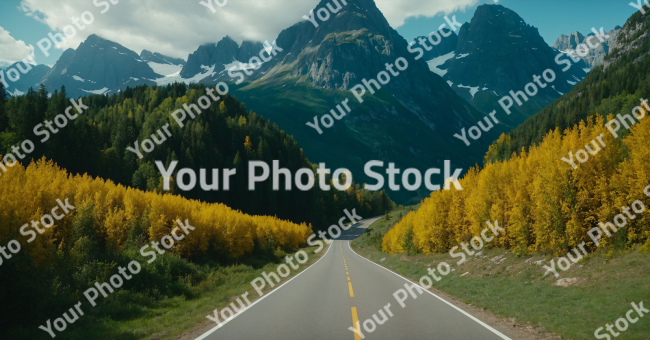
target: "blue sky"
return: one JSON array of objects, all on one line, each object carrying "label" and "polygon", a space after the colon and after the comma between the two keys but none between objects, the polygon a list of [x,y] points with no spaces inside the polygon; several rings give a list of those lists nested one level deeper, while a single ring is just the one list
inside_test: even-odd
[{"label": "blue sky", "polygon": [[[599,30],[602,26],[606,32],[618,25],[622,26],[626,21],[636,10],[628,4],[631,0],[546,0],[539,1],[527,0],[499,0],[497,3],[516,12],[528,24],[538,28],[540,34],[547,44],[552,45],[561,34],[568,34],[576,30],[586,36],[593,26]],[[427,35],[438,28],[441,24],[445,22],[443,13],[431,18],[408,18],[403,26],[396,29],[408,41],[412,41],[415,37]],[[494,0],[481,0],[477,5],[468,8],[464,11],[457,11],[450,14],[456,16],[458,23],[470,22],[477,7],[483,4],[495,4]]]},{"label": "blue sky", "polygon": [[[635,12],[634,8],[627,4],[632,0],[545,0],[541,1],[525,0],[499,0],[498,3],[517,12],[527,23],[538,28],[540,33],[548,44],[552,45],[556,38],[563,34],[568,34],[577,30],[584,34],[588,34],[592,27],[600,28],[601,26],[607,31],[618,25],[622,26],[629,17]],[[45,57],[35,44],[51,31],[47,25],[37,21],[18,9],[21,0],[0,0],[0,26],[9,31],[12,37],[18,40],[22,40],[36,48],[37,62],[43,64],[55,64],[63,50],[51,49],[51,57]],[[418,36],[427,35],[444,22],[443,13],[431,18],[419,17],[406,19],[406,23],[396,30],[409,41]],[[460,23],[470,21],[477,7],[482,4],[494,4],[495,0],[482,0],[477,4],[462,11],[455,11],[449,15],[455,15]],[[127,41],[121,41],[116,41],[130,47]],[[92,9],[92,2],[88,0]]]},{"label": "blue sky", "polygon": [[39,64],[54,64],[59,58],[63,51],[54,49],[50,50],[52,52],[49,58],[44,57],[36,45],[37,42],[47,36],[50,31],[47,25],[39,22],[32,18],[26,16],[25,13],[18,9],[20,5],[21,0],[0,0],[0,26],[10,32],[11,36],[17,40],[22,40],[28,45],[32,44],[35,48]]}]

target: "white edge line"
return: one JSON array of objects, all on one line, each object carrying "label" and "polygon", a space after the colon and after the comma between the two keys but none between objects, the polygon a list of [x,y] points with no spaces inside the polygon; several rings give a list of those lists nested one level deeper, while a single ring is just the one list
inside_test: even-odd
[{"label": "white edge line", "polygon": [[353,250],[350,245],[350,241],[348,241],[348,245],[351,251],[355,253],[358,256],[369,262],[378,266],[381,268],[386,270],[402,278],[410,283],[417,284],[425,291],[447,304],[471,319],[475,321],[489,330],[498,336],[505,340],[513,340],[503,334],[470,314],[435,294],[427,289],[418,284],[396,273],[391,270],[380,265],[360,255]]},{"label": "white edge line", "polygon": [[194,340],[202,340],[217,330],[222,327],[247,310],[273,293],[277,291],[285,285],[302,274],[322,260],[327,254],[332,247],[331,244],[325,254],[315,263],[308,267],[298,274],[286,282],[260,298],[238,312],[230,318],[219,324]]}]

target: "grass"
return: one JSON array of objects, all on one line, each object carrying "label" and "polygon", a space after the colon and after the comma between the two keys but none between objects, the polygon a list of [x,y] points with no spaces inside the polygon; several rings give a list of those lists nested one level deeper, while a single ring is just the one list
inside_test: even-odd
[{"label": "grass", "polygon": [[412,210],[417,210],[420,206],[420,204],[405,208],[401,206],[373,223],[365,230],[362,236],[353,241],[352,245],[356,246],[355,249],[369,250],[382,252],[381,246],[384,234],[389,230],[404,216]]},{"label": "grass", "polygon": [[[502,249],[484,249],[461,265],[447,253],[409,256],[405,254],[388,255],[377,249],[377,235],[370,231],[351,243],[352,247],[361,255],[415,281],[427,274],[427,267],[433,268],[443,261],[451,265],[453,271],[438,282],[434,282],[434,287],[467,303],[493,312],[502,317],[515,319],[517,323],[535,326],[569,339],[593,339],[595,330],[608,324],[612,324],[632,308],[630,302],[644,302],[645,309],[650,307],[650,254],[642,254],[638,248],[627,250],[605,250],[587,256],[556,278],[551,274],[544,276],[545,270],[542,265],[549,264],[551,257],[543,255],[521,257]],[[650,332],[650,314],[640,319],[619,336],[620,339],[648,339]],[[561,287],[554,284],[560,278],[577,278],[578,282],[568,287]],[[387,224],[380,222],[373,229],[376,233],[380,230],[387,231]]]},{"label": "grass", "polygon": [[[151,292],[140,294],[123,289],[117,290],[105,300],[99,299],[96,307],[92,308],[85,302],[85,315],[62,332],[55,332],[57,339],[118,339],[122,340],[149,339],[161,340],[177,338],[182,334],[208,326],[217,326],[211,321],[207,321],[206,315],[212,315],[214,309],[221,309],[233,302],[242,294],[248,291],[248,297],[252,304],[259,296],[249,283],[263,272],[276,271],[278,263],[269,263],[263,267],[256,269],[249,265],[237,265],[212,269],[205,278],[199,279],[188,277],[182,278],[192,287],[192,291],[173,296],[160,295],[160,298],[152,302],[149,296],[156,295]],[[52,339],[46,332],[35,327],[18,329],[0,338],[5,339]],[[301,248],[309,255],[309,259],[296,270],[292,270],[289,276],[281,281],[275,288],[290,279],[311,265],[327,252],[325,248],[314,256],[313,252],[317,247]],[[268,285],[264,289],[265,293],[274,289]],[[62,310],[58,315],[53,314],[51,320],[61,316]],[[41,324],[45,325],[46,319]]]},{"label": "grass", "polygon": [[[181,297],[177,297],[166,301],[161,301],[160,305],[153,309],[149,309],[149,314],[141,318],[118,324],[125,332],[130,331],[140,335],[142,339],[171,339],[180,334],[192,329],[199,323],[206,320],[206,315],[212,315],[214,309],[220,310],[228,306],[231,302],[235,302],[235,306],[239,306],[234,300],[249,291],[248,299],[253,303],[259,296],[249,283],[257,277],[261,276],[262,272],[276,272],[278,264],[271,263],[259,269],[255,270],[247,266],[235,266],[230,268],[226,282],[213,291],[208,292],[197,298],[189,300]],[[287,281],[311,265],[326,253],[326,249],[321,250],[315,257],[312,252],[318,247],[310,247],[302,249],[311,255],[306,263],[301,265],[299,269],[291,271],[291,275],[281,281],[276,287]],[[264,290],[265,294],[274,289],[267,285]],[[153,338],[146,337],[153,334]]]}]

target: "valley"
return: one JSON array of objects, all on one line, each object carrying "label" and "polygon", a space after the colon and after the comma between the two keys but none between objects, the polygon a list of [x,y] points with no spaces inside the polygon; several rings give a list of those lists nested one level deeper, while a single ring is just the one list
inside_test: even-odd
[{"label": "valley", "polygon": [[213,1],[97,1],[90,5],[74,0],[8,0],[0,3],[0,288],[0,339],[19,339],[353,339],[640,339],[648,338],[648,255],[650,251],[650,120],[644,119],[650,110],[649,5],[600,2],[586,6],[560,0],[541,3],[510,0],[409,1],[405,0]]}]

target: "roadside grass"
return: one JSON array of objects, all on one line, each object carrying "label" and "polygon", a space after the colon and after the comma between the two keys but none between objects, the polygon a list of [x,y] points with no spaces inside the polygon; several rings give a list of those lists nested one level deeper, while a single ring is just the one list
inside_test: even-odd
[{"label": "roadside grass", "polygon": [[[249,283],[257,277],[261,276],[262,272],[276,272],[278,263],[271,263],[259,269],[241,265],[227,268],[228,273],[223,284],[211,291],[205,291],[200,297],[193,299],[186,299],[182,297],[177,297],[161,302],[159,306],[149,309],[149,313],[144,317],[120,323],[120,327],[125,332],[129,331],[141,336],[140,339],[171,339],[194,328],[199,323],[207,320],[206,315],[213,315],[214,309],[218,309],[220,314],[222,308],[228,307],[232,302],[236,307],[240,306],[235,300],[239,297],[244,304],[245,302],[239,295],[249,292],[247,297],[252,303],[260,297]],[[293,262],[301,267],[291,271],[291,275],[286,278],[281,277],[281,283],[276,283],[274,288],[267,284],[264,289],[265,295],[272,290],[294,277],[319,259],[328,251],[324,248],[317,254],[312,253],[317,247],[302,248],[309,256],[308,261],[301,265],[295,261]],[[286,254],[293,257],[295,253]],[[219,315],[219,319],[223,322],[223,318]],[[208,320],[214,326],[218,325]]]},{"label": "roadside grass", "polygon": [[[252,303],[260,297],[249,283],[264,272],[276,271],[278,263],[271,263],[257,269],[249,265],[236,265],[224,267],[216,267],[202,266],[200,273],[207,276],[200,278],[187,276],[179,280],[179,286],[192,287],[181,294],[170,297],[159,294],[159,298],[152,301],[151,297],[155,292],[140,293],[121,289],[117,290],[105,300],[100,297],[97,301],[97,306],[92,308],[86,303],[83,308],[85,315],[62,332],[56,332],[56,338],[76,340],[87,339],[111,339],[128,340],[143,339],[156,340],[177,339],[181,334],[202,329],[208,329],[218,324],[206,319],[207,315],[213,315],[214,308],[220,310],[234,302],[236,307],[240,306],[235,300],[248,291],[248,298]],[[328,251],[325,247],[317,254],[312,253],[318,247],[308,247],[296,250],[304,250],[309,256],[308,261],[301,265],[294,261],[300,268],[291,271],[290,275],[272,288],[268,285],[264,288],[265,294],[292,278],[314,263]],[[47,333],[35,327],[34,329],[21,329],[8,335],[7,339],[52,339]],[[290,253],[285,255],[292,256],[296,253]]]},{"label": "roadside grass", "polygon": [[394,226],[398,221],[412,210],[417,210],[421,204],[408,207],[402,207],[390,212],[377,220],[369,226],[367,227],[363,235],[353,241],[353,245],[355,245],[361,249],[367,249],[381,252],[381,246],[384,234]]},{"label": "roadside grass", "polygon": [[[427,274],[426,268],[434,268],[443,261],[451,265],[453,271],[438,282],[434,281],[434,287],[471,305],[491,311],[502,317],[514,319],[517,323],[535,326],[569,339],[593,339],[596,329],[613,323],[632,308],[631,303],[644,302],[644,307],[650,310],[650,254],[639,252],[640,247],[628,250],[603,250],[585,257],[566,271],[557,271],[561,275],[557,278],[551,273],[546,275],[542,265],[549,265],[552,256],[540,254],[519,257],[515,254],[503,249],[484,249],[468,259],[464,264],[457,265],[458,258],[452,258],[448,253],[410,256],[403,254],[388,255],[377,249],[377,236],[371,230],[352,242],[352,247],[361,255],[414,281]],[[650,315],[646,315],[627,328],[618,338],[645,340],[650,339]],[[576,282],[568,287],[556,286],[557,281],[564,278],[576,278]],[[373,230],[386,229],[380,222]],[[600,334],[610,334],[604,329]]]}]

